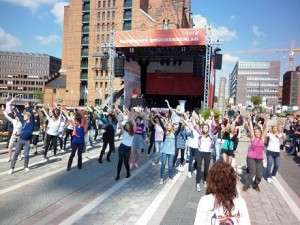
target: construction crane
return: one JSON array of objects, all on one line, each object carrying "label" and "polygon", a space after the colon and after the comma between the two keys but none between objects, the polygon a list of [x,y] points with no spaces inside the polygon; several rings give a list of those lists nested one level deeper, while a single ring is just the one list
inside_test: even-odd
[{"label": "construction crane", "polygon": [[294,67],[294,53],[299,52],[300,52],[300,48],[295,48],[295,42],[296,41],[292,40],[290,49],[258,49],[250,50],[232,51],[226,53],[235,54],[252,54],[269,53],[276,53],[289,52],[289,71],[292,71]]}]

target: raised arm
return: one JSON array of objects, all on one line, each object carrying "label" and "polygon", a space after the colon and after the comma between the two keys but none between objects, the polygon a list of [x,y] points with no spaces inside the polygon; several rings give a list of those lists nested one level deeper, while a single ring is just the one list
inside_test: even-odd
[{"label": "raised arm", "polygon": [[167,104],[168,107],[172,112],[173,108],[171,108],[171,107],[168,100],[165,100],[165,101]]},{"label": "raised arm", "polygon": [[6,110],[2,104],[2,110],[4,115],[8,121],[13,122],[14,120],[10,117],[6,111]]},{"label": "raised arm", "polygon": [[43,106],[42,111],[45,115],[48,120],[51,120],[51,118],[44,108]]}]

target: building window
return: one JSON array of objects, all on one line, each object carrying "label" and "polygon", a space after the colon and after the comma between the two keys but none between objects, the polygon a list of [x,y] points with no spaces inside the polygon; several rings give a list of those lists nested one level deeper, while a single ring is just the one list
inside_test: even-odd
[{"label": "building window", "polygon": [[163,29],[165,30],[169,29],[169,20],[163,20]]},{"label": "building window", "polygon": [[107,31],[110,31],[110,25],[111,24],[107,23]]},{"label": "building window", "polygon": [[97,35],[97,43],[101,42],[100,41],[100,35]]},{"label": "building window", "polygon": [[111,7],[111,0],[108,0],[108,7]]},{"label": "building window", "polygon": [[106,24],[102,23],[102,31],[106,30],[105,29],[105,25]]},{"label": "building window", "polygon": [[103,43],[105,41],[104,38],[105,37],[103,33],[101,37],[101,42]]},{"label": "building window", "polygon": [[107,7],[106,6],[106,1],[103,1],[103,8]]},{"label": "building window", "polygon": [[95,99],[95,106],[101,105],[101,99]]},{"label": "building window", "polygon": [[[102,12],[102,20],[105,20],[105,12]],[[103,1],[103,3],[104,3],[104,2]]]},{"label": "building window", "polygon": [[97,23],[97,31],[100,31],[100,23]]},{"label": "building window", "polygon": [[115,25],[116,24],[112,23],[112,28],[111,28],[113,32],[115,29]]},{"label": "building window", "polygon": [[107,13],[107,20],[111,20],[110,19],[111,12],[109,10]]},{"label": "building window", "polygon": [[101,8],[101,1],[98,1],[98,8]]},{"label": "building window", "polygon": [[109,43],[110,39],[110,35],[108,33],[106,36],[106,43]]},{"label": "building window", "polygon": [[113,0],[113,3],[112,4],[114,8],[116,6],[116,2],[117,1]]},{"label": "building window", "polygon": [[97,14],[97,19],[100,20],[100,17],[101,15],[99,11]]},{"label": "building window", "polygon": [[115,20],[115,11],[112,11],[112,20]]},{"label": "building window", "polygon": [[131,30],[131,21],[124,21],[123,26],[123,30]]}]

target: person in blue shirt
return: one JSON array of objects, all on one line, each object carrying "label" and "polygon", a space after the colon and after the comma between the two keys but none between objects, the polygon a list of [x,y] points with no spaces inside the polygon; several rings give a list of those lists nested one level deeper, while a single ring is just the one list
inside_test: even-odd
[{"label": "person in blue shirt", "polygon": [[28,167],[29,161],[30,142],[32,138],[32,134],[35,126],[35,117],[33,111],[29,105],[30,104],[26,103],[25,108],[27,111],[23,113],[23,117],[16,108],[12,108],[22,125],[22,129],[20,135],[20,136],[17,142],[14,155],[12,160],[8,174],[12,174],[14,171],[15,165],[19,154],[22,148],[23,150],[24,148],[24,168],[26,172],[30,171]]},{"label": "person in blue shirt", "polygon": [[78,160],[77,167],[78,169],[82,169],[82,153],[84,148],[85,142],[85,141],[84,137],[87,132],[86,124],[86,120],[85,116],[82,111],[79,111],[79,113],[80,117],[75,118],[75,122],[69,117],[66,111],[63,111],[64,114],[73,126],[72,140],[71,147],[72,150],[69,158],[67,167],[67,171],[70,171],[72,165],[73,159],[75,156],[77,149],[78,151]]}]

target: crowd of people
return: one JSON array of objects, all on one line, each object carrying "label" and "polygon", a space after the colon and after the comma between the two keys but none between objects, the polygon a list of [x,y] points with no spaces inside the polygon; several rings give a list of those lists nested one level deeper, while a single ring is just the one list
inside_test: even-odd
[{"label": "crowd of people", "polygon": [[[33,154],[39,154],[37,146],[39,136],[43,134],[44,146],[43,156],[48,159],[49,150],[52,149],[55,158],[59,146],[61,151],[68,151],[67,142],[70,141],[70,154],[66,170],[71,171],[74,157],[78,154],[77,168],[82,170],[82,153],[87,150],[88,145],[93,146],[101,129],[103,146],[99,154],[98,163],[103,164],[105,154],[107,162],[111,162],[111,154],[115,152],[115,137],[118,129],[122,136],[121,143],[118,149],[118,158],[116,180],[120,179],[123,162],[126,170],[126,178],[131,178],[131,170],[139,168],[141,155],[147,148],[147,159],[151,160],[152,166],[160,165],[160,184],[172,181],[175,167],[181,173],[184,169],[184,164],[188,162],[188,178],[195,176],[195,187],[197,191],[201,192],[201,180],[206,190],[206,195],[201,199],[198,209],[200,216],[204,213],[208,216],[197,221],[206,221],[213,218],[220,221],[227,219],[239,221],[248,221],[248,217],[243,200],[238,196],[236,188],[237,176],[232,166],[235,156],[240,136],[244,129],[251,139],[247,156],[247,175],[242,191],[247,191],[252,184],[253,190],[260,191],[259,184],[263,176],[263,167],[264,151],[266,147],[266,178],[268,182],[275,181],[280,162],[280,152],[285,146],[290,155],[297,154],[300,141],[300,121],[291,115],[287,117],[284,127],[278,126],[275,116],[267,114],[262,114],[255,110],[248,116],[242,116],[239,111],[233,113],[230,109],[226,115],[217,115],[211,110],[210,115],[206,118],[194,111],[190,112],[182,110],[179,106],[173,109],[166,100],[168,111],[165,112],[138,107],[129,109],[115,106],[104,111],[98,107],[86,106],[84,110],[66,110],[58,106],[39,109],[26,104],[22,115],[13,105],[14,97],[2,107],[5,116],[12,125],[12,129],[8,142],[8,160],[10,164],[9,174],[13,173],[20,151],[24,149],[24,171],[29,172],[29,160],[30,144],[33,144]],[[42,126],[41,114],[46,120],[46,125]],[[16,141],[15,153],[12,155],[13,146]],[[168,175],[165,175],[167,165]],[[44,133],[40,128],[44,126]],[[208,224],[198,222],[194,224]]]}]

